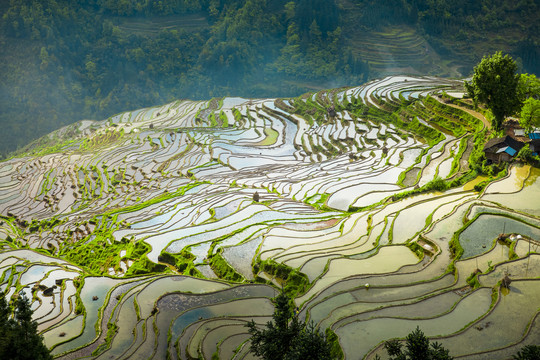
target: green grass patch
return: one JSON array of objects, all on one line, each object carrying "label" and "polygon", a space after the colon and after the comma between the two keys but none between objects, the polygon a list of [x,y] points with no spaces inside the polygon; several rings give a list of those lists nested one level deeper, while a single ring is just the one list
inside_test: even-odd
[{"label": "green grass patch", "polygon": [[237,282],[243,282],[247,280],[239,273],[223,258],[222,253],[223,249],[221,247],[218,251],[209,258],[209,263],[212,269],[216,274],[220,278],[228,281]]},{"label": "green grass patch", "polygon": [[210,126],[213,127],[218,127],[218,123],[216,119],[215,114],[213,112],[208,115],[208,119],[210,120]]},{"label": "green grass patch", "polygon": [[[121,224],[117,223],[116,216],[112,217],[105,216],[103,220],[96,230],[90,235],[75,243],[64,242],[61,246],[59,256],[85,269],[89,274],[101,276],[107,276],[109,268],[113,268],[117,272],[121,271],[120,260],[130,260],[135,261],[124,276],[164,272],[167,266],[153,263],[145,256],[151,250],[150,246],[142,241],[133,242],[125,238],[117,242],[111,233],[120,228]],[[120,250],[126,250],[126,255],[120,259]]]},{"label": "green grass patch", "polygon": [[482,272],[477,269],[478,270],[473,271],[466,280],[467,284],[472,287],[470,288],[476,289],[480,287],[481,285],[478,279],[479,274],[482,274]]},{"label": "green grass patch", "polygon": [[108,322],[110,323],[107,323],[107,332],[105,340],[105,342],[99,345],[92,353],[93,356],[96,356],[100,354],[107,349],[110,348],[110,345],[114,337],[118,331],[118,326],[117,324]]},{"label": "green grass patch", "polygon": [[187,249],[183,249],[180,253],[176,254],[170,253],[163,250],[158,257],[158,261],[168,264],[174,267],[176,271],[182,274],[191,276],[202,277],[202,274],[195,268],[194,261],[197,257],[191,253]]},{"label": "green grass patch", "polygon": [[335,333],[335,332],[330,329],[332,328],[327,328],[325,332],[326,337],[327,341],[330,345],[330,352],[333,360],[334,359],[339,360],[343,360],[345,357],[340,345],[338,337]]},{"label": "green grass patch", "polygon": [[262,271],[272,276],[283,286],[283,290],[289,297],[293,298],[300,294],[304,293],[308,289],[310,284],[308,277],[297,269],[292,268],[284,264],[278,263],[271,259],[262,261],[259,259],[253,266],[254,275]]},{"label": "green grass patch", "polygon": [[77,290],[76,289],[75,300],[75,306],[74,310],[75,314],[80,315],[84,315],[86,318],[86,310],[82,301],[80,297],[80,293],[84,285],[84,278],[75,277],[73,280],[74,285]]},{"label": "green grass patch", "polygon": [[414,252],[416,256],[420,259],[423,259],[424,255],[424,250],[421,246],[416,243],[418,242],[408,242],[406,246],[412,251]]},{"label": "green grass patch", "polygon": [[305,199],[304,202],[305,203],[319,210],[324,211],[333,211],[333,209],[331,209],[326,206],[326,202],[330,195],[326,193],[322,193],[324,194],[316,194]]},{"label": "green grass patch", "polygon": [[229,125],[228,121],[228,117],[226,115],[223,111],[220,111],[219,117],[221,122],[221,126],[224,128],[227,128]]},{"label": "green grass patch", "polygon": [[458,153],[454,156],[452,163],[450,172],[448,176],[449,177],[455,174],[459,170],[460,162],[461,159],[467,147],[467,142],[470,137],[468,136],[464,137],[460,140]]},{"label": "green grass patch", "polygon": [[124,130],[120,128],[120,132],[115,129],[109,129],[98,133],[92,137],[88,137],[79,145],[79,150],[84,151],[95,151],[104,148],[113,144],[119,140],[124,137]]},{"label": "green grass patch", "polygon": [[49,230],[67,221],[67,217],[61,220],[56,217],[56,216],[49,219],[40,220],[34,219],[28,224],[27,230],[31,233],[39,231],[44,231]]},{"label": "green grass patch", "polygon": [[269,146],[275,144],[279,135],[279,133],[275,130],[274,129],[269,127],[265,127],[264,129],[265,139],[264,139],[257,144],[254,145],[265,146]]}]

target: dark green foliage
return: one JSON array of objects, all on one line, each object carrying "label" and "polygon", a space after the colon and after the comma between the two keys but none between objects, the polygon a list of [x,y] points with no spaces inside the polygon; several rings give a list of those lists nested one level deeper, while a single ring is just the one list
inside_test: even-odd
[{"label": "dark green foliage", "polygon": [[239,273],[225,260],[221,254],[223,250],[220,248],[218,252],[212,255],[210,259],[210,265],[212,269],[216,274],[219,278],[224,279],[229,281],[240,282],[245,281],[245,278]]},{"label": "dark green foliage", "polygon": [[28,226],[28,231],[30,232],[34,232],[40,230],[48,230],[53,228],[62,222],[63,221],[55,217],[52,218],[44,220],[41,220],[33,219],[31,223]]},{"label": "dark green foliage", "polygon": [[423,258],[424,254],[424,249],[416,242],[408,242],[406,246],[414,252],[416,256],[417,256],[421,259]]},{"label": "dark green foliage", "polygon": [[455,232],[450,241],[449,244],[450,251],[452,255],[453,259],[455,259],[456,260],[460,258],[464,251],[459,241],[459,236],[464,230],[471,222],[468,223],[462,228],[456,232]]},{"label": "dark green foliage", "polygon": [[493,127],[498,130],[502,128],[502,123],[505,117],[513,114],[521,108],[521,103],[518,92],[519,74],[516,74],[517,68],[516,62],[508,55],[503,56],[501,52],[498,52],[489,57],[484,57],[480,63],[474,69],[474,74],[471,83],[465,83],[469,95],[477,102],[485,103],[495,117]]},{"label": "dark green foliage", "polygon": [[299,271],[288,266],[277,262],[269,258],[268,260],[262,261],[254,265],[254,272],[257,273],[261,270],[270,275],[275,277],[284,286],[283,291],[289,296],[293,297],[300,293],[304,293],[307,289],[309,285],[309,280],[307,276]]},{"label": "dark green foliage", "polygon": [[434,191],[432,190],[439,191],[444,191],[448,188],[450,183],[445,181],[445,180],[438,176],[437,177],[426,184],[423,187],[425,191]]},{"label": "dark green foliage", "polygon": [[194,267],[193,261],[196,257],[187,250],[183,249],[180,253],[176,254],[172,254],[167,252],[163,250],[158,257],[158,261],[171,265],[181,274],[190,275],[197,274],[198,272]]},{"label": "dark green foliage", "polygon": [[469,167],[479,173],[484,173],[485,169],[484,168],[484,164],[486,160],[484,151],[483,150],[484,143],[486,142],[486,137],[487,131],[485,128],[484,130],[475,134],[473,139],[474,141],[474,147],[469,157]]},{"label": "dark green foliage", "polygon": [[528,345],[524,347],[513,356],[513,359],[518,360],[536,360],[540,359],[540,345]]},{"label": "dark green foliage", "polygon": [[[140,275],[152,273],[163,273],[167,268],[166,266],[161,264],[157,264],[149,260],[146,256],[141,256],[128,270],[126,275]],[[150,250],[149,247],[147,252]]]},{"label": "dark green foliage", "polygon": [[478,277],[482,272],[477,269],[478,271],[474,270],[476,271],[472,272],[466,280],[467,284],[473,288],[475,289],[479,287],[480,287],[480,283],[478,279]]},{"label": "dark green foliage", "polygon": [[520,124],[525,130],[530,131],[534,128],[540,127],[540,100],[532,98],[525,99],[525,101],[520,114]]},{"label": "dark green foliage", "polygon": [[337,359],[340,360],[344,359],[344,355],[343,351],[340,346],[338,338],[334,331],[331,330],[331,328],[327,328],[325,332],[326,334],[327,341],[329,342],[331,349],[331,358]]},{"label": "dark green foliage", "polygon": [[391,360],[451,360],[454,358],[449,355],[449,351],[436,342],[431,344],[429,340],[418,327],[406,337],[405,349],[402,349],[402,344],[397,340],[391,340],[386,342],[384,346],[388,353]]},{"label": "dark green foliage", "polygon": [[517,158],[521,159],[527,162],[530,162],[534,160],[533,154],[528,143],[518,152],[517,157]]},{"label": "dark green foliage", "polygon": [[[130,259],[134,261],[133,265],[128,269],[127,275],[137,275],[150,273],[161,272],[167,269],[166,265],[152,263],[145,255],[152,249],[143,241],[132,242],[124,238],[120,241],[116,241],[108,231],[98,230],[92,240],[84,239],[75,244],[67,244],[60,250],[60,256],[75,264],[84,267],[93,274],[98,275],[108,275],[109,266],[120,270],[120,261]],[[121,259],[119,254],[121,250],[126,250],[126,255]]]},{"label": "dark green foliage", "polygon": [[37,334],[37,322],[32,320],[32,312],[28,298],[21,292],[15,301],[13,310],[10,309],[5,299],[5,295],[0,292],[0,359],[21,360],[52,360],[53,358],[43,343],[43,337]]},{"label": "dark green foliage", "polygon": [[521,100],[525,100],[531,98],[536,99],[540,99],[540,80],[537,76],[533,74],[529,74],[525,73],[520,75],[518,86],[518,93]]},{"label": "dark green foliage", "polygon": [[313,323],[310,323],[304,326],[304,328],[294,340],[288,353],[282,359],[299,360],[311,359],[314,360],[328,360],[333,359],[330,345],[324,334],[320,333]]},{"label": "dark green foliage", "polygon": [[335,359],[331,354],[331,348],[326,336],[318,331],[313,324],[307,325],[298,319],[297,315],[293,310],[293,306],[289,297],[283,291],[274,299],[275,309],[273,316],[273,321],[268,322],[264,330],[258,328],[253,320],[246,325],[251,336],[251,342],[250,351],[255,355],[265,360],[299,360],[306,359],[319,360]]},{"label": "dark green foliage", "polygon": [[[0,81],[4,94],[0,100],[0,119],[8,136],[0,145],[0,153],[5,154],[39,136],[74,121],[86,118],[99,119],[121,111],[159,104],[179,98],[206,99],[215,95],[270,96],[297,95],[307,90],[305,84],[296,83],[298,79],[307,79],[312,83],[359,83],[357,75],[366,70],[356,66],[359,62],[343,45],[344,36],[339,25],[339,10],[335,1],[298,1],[289,18],[286,14],[285,1],[207,1],[85,0],[74,2],[66,0],[14,0],[0,6],[0,42],[5,45],[0,56]],[[294,23],[298,31],[287,32],[287,28]],[[186,25],[191,22],[198,23],[193,28]]]}]

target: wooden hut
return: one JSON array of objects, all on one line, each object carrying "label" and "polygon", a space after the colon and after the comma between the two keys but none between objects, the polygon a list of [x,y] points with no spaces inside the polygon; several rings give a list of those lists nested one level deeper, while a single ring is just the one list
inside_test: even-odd
[{"label": "wooden hut", "polygon": [[524,143],[516,140],[508,135],[501,138],[495,138],[490,140],[485,144],[484,148],[484,152],[488,160],[494,163],[499,163],[502,161],[511,161],[515,155],[519,152],[524,145]]}]

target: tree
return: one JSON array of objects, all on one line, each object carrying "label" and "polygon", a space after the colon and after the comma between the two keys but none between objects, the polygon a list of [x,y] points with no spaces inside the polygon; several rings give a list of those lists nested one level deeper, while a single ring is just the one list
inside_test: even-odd
[{"label": "tree", "polygon": [[540,80],[533,74],[521,74],[518,85],[518,94],[521,100],[523,101],[529,98],[540,99]]},{"label": "tree", "polygon": [[521,110],[520,119],[520,124],[526,131],[530,132],[534,128],[540,127],[540,100],[532,98],[528,98],[525,102]]},{"label": "tree", "polygon": [[297,316],[294,312],[289,298],[283,291],[274,299],[275,309],[273,316],[273,321],[269,321],[263,331],[259,329],[253,320],[246,325],[251,336],[251,344],[250,351],[255,355],[267,360],[298,360],[302,359],[323,360],[332,359],[330,345],[325,336],[316,329],[312,323],[308,325],[299,320]]},{"label": "tree", "polygon": [[28,298],[21,292],[15,303],[14,310],[11,311],[5,299],[4,294],[0,293],[0,359],[26,360],[52,360],[53,358],[44,344],[42,336],[37,334],[37,323],[31,319],[32,312]]},{"label": "tree", "polygon": [[540,346],[538,345],[528,345],[524,347],[513,356],[513,359],[518,360],[533,360],[540,359]]},{"label": "tree", "polygon": [[385,342],[384,346],[388,353],[391,360],[451,360],[454,358],[449,355],[449,351],[443,347],[437,342],[430,344],[429,340],[418,327],[406,337],[406,343],[405,350],[402,349],[402,344],[396,339]]},{"label": "tree", "polygon": [[495,129],[501,129],[504,118],[517,112],[521,107],[521,101],[517,90],[520,77],[516,72],[517,68],[516,62],[508,55],[503,56],[501,52],[498,52],[489,57],[484,57],[480,63],[474,69],[473,79],[471,83],[465,82],[466,90],[476,103],[481,102],[486,104],[495,117],[492,124]]}]

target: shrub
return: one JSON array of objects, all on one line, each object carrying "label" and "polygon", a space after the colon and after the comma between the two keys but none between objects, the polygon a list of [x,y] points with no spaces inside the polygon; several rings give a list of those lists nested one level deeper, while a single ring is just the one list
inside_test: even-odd
[{"label": "shrub", "polygon": [[294,360],[298,359],[325,360],[337,359],[332,354],[332,349],[327,337],[316,328],[313,323],[307,324],[299,320],[289,297],[283,291],[274,299],[275,309],[273,316],[273,321],[268,322],[265,329],[261,330],[258,328],[253,320],[246,325],[251,336],[250,352],[259,357],[265,360],[283,359]]},{"label": "shrub", "polygon": [[53,359],[43,341],[43,337],[37,333],[37,322],[32,319],[32,311],[30,307],[30,302],[23,292],[19,293],[19,297],[15,300],[14,309],[10,309],[5,299],[5,294],[0,292],[0,359],[7,359],[30,360],[51,360]]},{"label": "shrub", "polygon": [[535,360],[540,359],[540,345],[528,345],[524,347],[513,356],[513,359],[518,360]]},{"label": "shrub", "polygon": [[[386,341],[384,346],[388,353],[391,360],[451,360],[454,358],[449,355],[449,351],[436,342],[431,344],[429,340],[419,328],[418,328],[406,336],[405,350],[402,349],[402,344],[397,340]],[[381,359],[377,354],[376,359]]]}]

